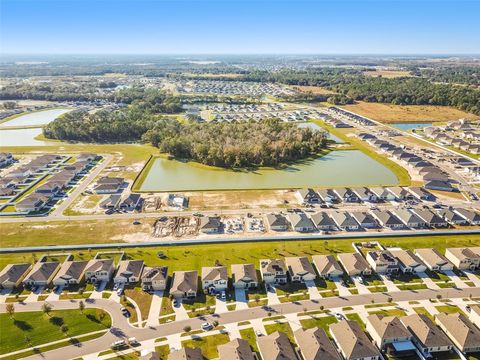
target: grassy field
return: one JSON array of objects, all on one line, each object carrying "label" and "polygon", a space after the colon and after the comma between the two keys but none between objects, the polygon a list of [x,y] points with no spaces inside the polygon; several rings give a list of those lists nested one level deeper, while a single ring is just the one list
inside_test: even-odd
[{"label": "grassy field", "polygon": [[[16,351],[22,349],[72,337],[91,332],[102,330],[109,328],[111,324],[111,320],[107,313],[97,309],[85,309],[83,314],[78,310],[69,310],[53,311],[48,315],[41,312],[32,312],[16,313],[12,320],[8,314],[0,314],[0,323],[2,331],[0,331],[0,354]],[[65,336],[60,329],[63,324],[68,327],[68,331]],[[98,320],[101,312],[105,316],[102,321]],[[30,339],[29,344],[26,338]]]},{"label": "grassy field", "polygon": [[325,316],[321,317],[301,320],[300,322],[303,328],[305,329],[316,328],[318,327],[324,329],[328,334],[329,332],[329,327],[330,325],[338,322],[338,320],[333,316]]},{"label": "grassy field", "polygon": [[142,318],[141,320],[146,320],[148,317],[150,307],[152,300],[152,295],[149,294],[143,291],[139,288],[136,288],[132,289],[125,289],[125,295],[129,298],[136,302],[141,312]]},{"label": "grassy field", "polygon": [[65,221],[56,222],[20,223],[0,224],[0,231],[2,238],[2,247],[21,246],[50,245],[62,244],[66,245],[92,243],[100,243],[122,242],[124,236],[142,232],[147,236],[151,233],[152,225],[155,219],[143,219],[141,225],[133,225],[132,220],[120,220],[77,221],[73,222]]},{"label": "grassy field", "polygon": [[[310,256],[318,254],[335,254],[343,252],[352,252],[351,240],[294,240],[290,241],[262,242],[211,244],[205,244],[193,246],[172,246],[137,248],[124,248],[128,259],[143,259],[148,266],[164,265],[169,267],[169,272],[177,270],[201,270],[201,266],[214,266],[216,262],[227,266],[237,263],[246,263],[251,262],[258,265],[260,259],[293,256]],[[372,238],[365,239],[362,241],[380,241],[383,245],[401,247],[405,249],[411,249],[427,247],[433,247],[444,253],[446,247],[465,247],[480,246],[480,239],[478,235],[459,235],[449,236],[443,235],[441,236],[420,236],[416,237]],[[0,269],[9,263],[28,262],[36,261],[43,253],[0,254]],[[95,256],[96,251],[86,251],[73,251],[76,260],[89,259]],[[94,242],[104,241],[98,236],[91,235],[83,241]],[[55,237],[47,243],[61,243],[69,238]],[[167,257],[163,259],[157,255],[160,250]],[[81,232],[81,228],[72,231]],[[121,227],[118,231],[125,231]],[[2,242],[7,241],[7,236]]]},{"label": "grassy field", "polygon": [[[324,123],[323,121],[317,120],[312,120],[317,124],[332,134],[338,137],[347,143],[351,143],[352,147],[361,151],[365,154],[377,161],[389,169],[397,176],[400,186],[409,186],[411,182],[411,179],[406,169],[396,163],[385,156],[379,154],[374,148],[369,146],[363,141],[357,138],[346,136],[346,132],[352,130],[346,129],[337,129]],[[388,184],[376,184],[379,185],[390,185]]]},{"label": "grassy field", "polygon": [[461,118],[474,119],[478,119],[478,116],[464,112],[448,106],[420,105],[396,105],[376,103],[359,102],[355,104],[341,106],[342,108],[354,112],[372,119],[386,123],[433,122],[440,122],[453,120],[457,120]]},{"label": "grassy field", "polygon": [[364,71],[363,74],[373,77],[396,78],[401,77],[410,77],[412,76],[409,71],[401,70],[378,70],[376,71]]}]

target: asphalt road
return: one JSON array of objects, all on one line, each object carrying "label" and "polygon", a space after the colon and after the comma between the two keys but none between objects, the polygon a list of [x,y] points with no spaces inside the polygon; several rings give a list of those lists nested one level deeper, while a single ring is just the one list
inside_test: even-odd
[{"label": "asphalt road", "polygon": [[[225,313],[219,315],[215,314],[203,317],[177,321],[153,327],[141,328],[136,328],[130,325],[120,312],[120,304],[104,299],[98,299],[91,303],[86,303],[86,307],[96,307],[104,309],[112,315],[112,327],[109,333],[99,338],[78,345],[74,345],[32,356],[25,358],[31,360],[65,360],[68,353],[68,358],[76,358],[108,349],[112,342],[120,339],[124,339],[133,336],[142,341],[153,339],[175,334],[182,333],[185,326],[191,326],[193,330],[200,328],[201,323],[207,321],[211,322],[216,320],[222,325],[268,317],[269,312],[273,315],[296,313],[307,311],[317,310],[322,306],[326,309],[339,308],[349,306],[372,304],[372,300],[376,303],[387,303],[390,296],[394,302],[404,301],[425,300],[435,298],[439,295],[443,298],[455,298],[476,297],[480,296],[480,288],[468,288],[464,289],[447,289],[433,290],[429,289],[412,291],[403,291],[388,293],[377,293],[362,295],[354,295],[346,297],[333,297],[316,300],[310,300],[274,305],[269,308],[259,307]],[[78,300],[63,300],[50,302],[54,309],[73,309],[78,308]],[[40,311],[42,302],[28,303],[22,305],[16,305],[16,311]],[[0,304],[0,312],[5,312],[5,304]]]}]

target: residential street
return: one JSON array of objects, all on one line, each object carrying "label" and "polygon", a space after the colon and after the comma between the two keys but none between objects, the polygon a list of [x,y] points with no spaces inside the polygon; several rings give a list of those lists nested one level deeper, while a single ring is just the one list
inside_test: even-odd
[{"label": "residential street", "polygon": [[[120,311],[120,304],[104,299],[91,299],[85,303],[87,307],[99,307],[110,313],[112,318],[112,327],[109,333],[97,339],[82,343],[78,346],[71,346],[28,357],[27,359],[38,360],[65,360],[65,354],[72,358],[80,357],[88,354],[95,353],[108,349],[111,343],[121,338],[136,337],[139,341],[143,341],[182,333],[184,327],[188,325],[195,329],[199,329],[202,322],[209,321],[218,321],[220,325],[230,324],[248,320],[258,325],[262,318],[268,317],[268,313],[285,315],[301,313],[304,309],[308,311],[317,310],[322,306],[326,309],[340,309],[347,306],[354,306],[375,303],[387,303],[390,296],[393,302],[410,301],[420,301],[439,297],[453,299],[457,298],[474,297],[480,296],[480,288],[468,288],[466,289],[451,289],[407,291],[388,293],[379,293],[326,298],[273,305],[266,307],[257,307],[201,317],[175,321],[161,325],[144,328],[136,328],[129,324],[127,320]],[[52,301],[51,304],[55,310],[78,308],[78,300],[68,300],[63,301]],[[16,311],[41,311],[42,301],[16,305]],[[6,312],[6,304],[0,304],[0,312]],[[424,301],[427,306],[428,301]]]}]

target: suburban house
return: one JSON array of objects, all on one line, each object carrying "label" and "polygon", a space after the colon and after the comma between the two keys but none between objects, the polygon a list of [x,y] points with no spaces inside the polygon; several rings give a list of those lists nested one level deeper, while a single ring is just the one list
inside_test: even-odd
[{"label": "suburban house", "polygon": [[316,274],[314,269],[308,258],[309,257],[286,257],[285,262],[292,282],[299,282],[312,281],[316,278]]},{"label": "suburban house", "polygon": [[421,349],[424,356],[430,357],[429,354],[444,352],[450,351],[453,347],[452,343],[448,338],[432,321],[429,317],[423,314],[415,314],[401,317],[400,320],[413,336],[412,341]]},{"label": "suburban house", "polygon": [[391,213],[387,211],[383,210],[372,210],[371,213],[378,221],[383,227],[387,227],[393,229],[401,229],[405,227],[405,226],[401,220]]},{"label": "suburban house", "polygon": [[469,248],[447,248],[445,252],[445,257],[456,267],[461,270],[472,270],[476,269],[480,267],[480,254],[476,253]]},{"label": "suburban house", "polygon": [[302,213],[289,213],[288,216],[289,221],[293,230],[299,232],[312,232],[316,230],[316,229],[312,221],[306,214]]},{"label": "suburban house", "polygon": [[456,225],[467,225],[468,223],[467,219],[461,216],[457,213],[449,209],[442,209],[442,210],[438,212],[439,216],[440,216],[446,221],[451,224]]},{"label": "suburban house", "polygon": [[404,273],[422,273],[426,271],[426,266],[422,262],[413,252],[409,250],[397,249],[392,249],[388,251],[390,251],[391,255],[398,259],[398,265],[400,270]]},{"label": "suburban house", "polygon": [[396,187],[388,187],[387,190],[394,195],[395,199],[398,200],[402,201],[407,200],[412,200],[413,196],[410,192],[403,188],[398,186],[394,186]]},{"label": "suburban house", "polygon": [[342,230],[349,231],[353,231],[357,230],[361,227],[360,226],[356,220],[347,212],[341,211],[337,211],[330,213],[330,215],[333,220],[338,228]]},{"label": "suburban house", "polygon": [[447,227],[448,225],[447,221],[445,220],[441,217],[433,212],[427,209],[415,209],[415,214],[419,216],[428,226],[437,228],[440,227]]},{"label": "suburban house", "polygon": [[425,222],[417,215],[405,208],[401,208],[399,209],[395,209],[394,212],[397,217],[402,221],[404,225],[410,228],[421,228],[426,226]]},{"label": "suburban house", "polygon": [[326,203],[334,203],[338,201],[338,197],[332,189],[322,189],[317,192],[322,201]]},{"label": "suburban house", "polygon": [[371,193],[375,195],[376,196],[378,200],[387,201],[394,201],[396,198],[394,194],[387,190],[387,188],[381,187],[372,187],[374,188],[370,188]]},{"label": "suburban house", "polygon": [[310,216],[310,217],[314,225],[318,230],[323,231],[334,231],[337,229],[335,223],[326,212],[317,212],[311,215]]},{"label": "suburban house", "polygon": [[476,352],[480,351],[480,330],[473,325],[463,314],[459,313],[450,314],[444,313],[435,314],[435,321],[440,327],[450,338],[457,347],[464,353]]},{"label": "suburban house", "polygon": [[412,342],[412,335],[402,323],[398,317],[394,316],[384,316],[380,314],[372,314],[367,317],[366,329],[372,338],[377,347],[384,351],[389,355],[396,356],[414,355],[416,347]]},{"label": "suburban house", "polygon": [[118,269],[114,278],[114,284],[122,284],[135,283],[140,281],[142,273],[144,266],[144,260],[123,260],[119,262]]},{"label": "suburban house", "polygon": [[202,233],[209,234],[216,234],[220,232],[222,225],[222,224],[219,217],[218,217],[205,216],[200,218],[200,221],[199,228]]},{"label": "suburban house", "polygon": [[27,195],[21,200],[16,203],[15,206],[16,211],[21,212],[25,212],[27,213],[39,211],[44,208],[50,199],[50,197],[44,194],[31,193]]},{"label": "suburban house", "polygon": [[470,224],[475,225],[480,225],[480,214],[471,210],[466,209],[462,208],[455,208],[454,211],[469,222]]},{"label": "suburban house", "polygon": [[37,262],[32,268],[32,269],[24,279],[22,283],[26,286],[34,287],[41,286],[46,286],[50,284],[60,267],[60,262]]},{"label": "suburban house", "polygon": [[415,252],[420,259],[430,270],[435,271],[446,271],[453,270],[453,264],[449,262],[447,258],[439,253],[438,250],[430,248],[426,248],[422,249],[416,249]]},{"label": "suburban house", "polygon": [[101,201],[99,206],[104,209],[117,209],[119,206],[121,199],[121,195],[117,194],[111,194]]},{"label": "suburban house", "polygon": [[203,290],[207,290],[210,293],[214,293],[226,290],[228,286],[228,275],[226,266],[216,266],[214,267],[202,267],[202,286]]},{"label": "suburban house", "polygon": [[130,211],[136,210],[139,206],[142,200],[142,198],[140,194],[136,194],[130,193],[127,198],[124,199],[120,205],[120,208]]},{"label": "suburban house", "polygon": [[392,255],[389,251],[385,250],[381,251],[371,251],[367,252],[366,258],[368,262],[377,273],[382,274],[394,273],[398,272],[399,268],[398,262],[397,258]]},{"label": "suburban house", "polygon": [[295,195],[301,204],[313,204],[320,203],[321,199],[318,193],[316,193],[313,189],[309,188],[307,189],[300,189],[296,191]]},{"label": "suburban house", "polygon": [[296,360],[297,358],[294,348],[290,342],[288,337],[285,333],[277,331],[267,336],[257,337],[257,343],[261,356],[263,360],[276,360],[280,359],[291,360],[289,359]]},{"label": "suburban house", "polygon": [[435,196],[428,191],[420,187],[409,187],[409,191],[416,199],[421,200],[429,201],[433,201],[435,200]]},{"label": "suburban house", "polygon": [[192,298],[196,297],[197,292],[198,288],[198,273],[195,269],[194,271],[174,271],[172,278],[172,284],[170,290],[170,294],[176,298]]},{"label": "suburban house", "polygon": [[0,273],[0,289],[12,289],[19,286],[31,269],[33,265],[24,263],[22,264],[8,264]]},{"label": "suburban house", "polygon": [[158,291],[165,290],[167,286],[168,278],[168,267],[164,266],[160,266],[158,267],[144,267],[144,268],[141,280],[141,285],[143,290],[150,291]]},{"label": "suburban house", "polygon": [[353,218],[357,221],[362,228],[377,228],[378,224],[372,215],[367,212],[361,211],[354,211],[350,213]]},{"label": "suburban house", "polygon": [[93,190],[98,194],[111,194],[115,193],[120,192],[126,181],[122,178],[116,177],[102,177],[97,181],[96,185]]},{"label": "suburban house", "polygon": [[252,288],[256,288],[258,285],[258,278],[256,269],[254,264],[234,264],[231,266],[232,276],[232,281],[234,288],[248,289]]},{"label": "suburban house", "polygon": [[168,359],[171,360],[204,360],[202,353],[200,348],[181,348],[183,349],[176,350],[172,352],[168,355]]},{"label": "suburban house", "polygon": [[293,333],[297,344],[299,345],[300,351],[300,356],[302,360],[340,360],[342,359],[335,346],[329,338],[325,331],[321,328],[312,328],[307,330],[299,329]]},{"label": "suburban house", "polygon": [[0,155],[0,168],[6,167],[7,166],[13,163],[15,160],[12,154],[10,153],[5,152],[1,152]]},{"label": "suburban house", "polygon": [[343,357],[347,360],[376,360],[381,359],[381,355],[378,349],[373,344],[357,322],[348,320],[343,320],[329,326],[330,332],[332,337],[337,344]]},{"label": "suburban house", "polygon": [[219,345],[218,348],[219,360],[228,360],[232,359],[243,360],[256,360],[256,358],[253,354],[253,351],[249,344],[246,340],[240,338],[236,338],[225,344]]},{"label": "suburban house", "polygon": [[86,280],[93,283],[105,281],[108,282],[112,278],[113,274],[115,268],[113,259],[91,259],[88,263],[85,269],[85,276]]},{"label": "suburban house", "polygon": [[85,269],[89,261],[66,261],[61,265],[60,269],[53,279],[53,285],[65,287],[71,285],[77,285],[81,283],[84,279],[85,275]]},{"label": "suburban house", "polygon": [[313,263],[320,277],[330,279],[335,277],[339,277],[343,275],[343,269],[335,258],[331,255],[313,255],[312,258]]},{"label": "suburban house", "polygon": [[349,276],[365,275],[369,275],[372,273],[372,269],[368,263],[362,255],[358,253],[342,253],[338,254],[338,258],[343,267]]},{"label": "suburban house", "polygon": [[264,282],[268,284],[287,284],[287,269],[285,263],[283,259],[265,259],[260,261],[260,265],[261,275]]},{"label": "suburban house", "polygon": [[289,223],[285,216],[278,214],[271,213],[266,215],[266,217],[269,228],[273,231],[284,231],[288,230],[289,226]]},{"label": "suburban house", "polygon": [[337,195],[339,199],[340,199],[344,202],[358,202],[359,200],[358,196],[349,189],[347,188],[336,188],[338,189],[334,189],[335,194]]},{"label": "suburban house", "polygon": [[453,192],[456,190],[449,181],[445,180],[435,179],[433,179],[425,182],[424,188],[429,190],[433,190],[444,191]]},{"label": "suburban house", "polygon": [[378,201],[378,197],[369,190],[368,188],[364,187],[357,187],[351,189],[353,193],[357,196],[360,201],[365,202],[376,202]]}]

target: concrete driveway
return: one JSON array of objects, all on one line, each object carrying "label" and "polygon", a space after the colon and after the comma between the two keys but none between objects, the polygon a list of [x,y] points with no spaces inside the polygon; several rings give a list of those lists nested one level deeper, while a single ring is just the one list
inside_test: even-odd
[{"label": "concrete driveway", "polygon": [[267,288],[267,294],[268,304],[269,306],[273,305],[277,305],[280,304],[280,301],[276,292],[275,286],[271,285]]},{"label": "concrete driveway", "polygon": [[215,299],[215,313],[223,313],[228,312],[227,304],[226,300],[219,299],[217,296]]},{"label": "concrete driveway", "polygon": [[248,307],[248,301],[245,289],[237,288],[235,289],[236,309],[236,310],[247,309]]},{"label": "concrete driveway", "polygon": [[94,299],[102,299],[102,293],[104,290],[107,284],[107,282],[106,281],[102,281],[102,283],[97,287],[95,287],[93,291],[89,298]]},{"label": "concrete driveway", "polygon": [[357,289],[359,294],[370,294],[370,292],[366,286],[362,283],[360,282],[359,278],[355,276],[356,277],[352,277],[353,280]]},{"label": "concrete driveway", "polygon": [[386,275],[379,275],[384,283],[387,289],[387,292],[391,292],[400,291],[396,285],[395,285],[393,281],[389,280]]},{"label": "concrete driveway", "polygon": [[154,291],[153,296],[152,294],[152,299],[146,324],[146,326],[155,326],[159,325],[159,319],[163,297],[163,292],[164,291],[160,290],[158,291]]},{"label": "concrete driveway", "polygon": [[182,303],[182,299],[178,299],[176,300],[180,303],[176,306],[173,306],[173,299],[172,302],[172,307],[176,316],[175,319],[176,321],[180,320],[184,320],[189,319],[188,313],[187,312]]},{"label": "concrete driveway", "polygon": [[423,273],[417,273],[417,274],[422,280],[425,285],[430,289],[440,289],[440,288],[426,273],[422,272]]},{"label": "concrete driveway", "polygon": [[453,271],[444,271],[445,274],[450,277],[450,279],[454,282],[455,286],[459,288],[463,288],[468,287],[462,279]]},{"label": "concrete driveway", "polygon": [[39,286],[41,287],[37,287],[35,291],[30,293],[25,300],[25,302],[33,302],[37,301],[38,297],[43,291],[45,287],[43,286]]},{"label": "concrete driveway", "polygon": [[333,277],[332,280],[334,283],[336,287],[339,292],[339,296],[350,296],[351,294],[347,287],[343,285],[343,281],[342,277]]},{"label": "concrete driveway", "polygon": [[312,281],[305,281],[305,285],[307,286],[308,294],[309,292],[310,299],[318,299],[322,298],[316,286],[315,281],[311,280]]}]

